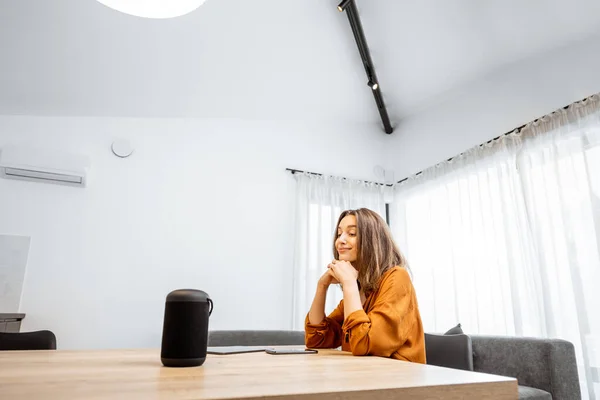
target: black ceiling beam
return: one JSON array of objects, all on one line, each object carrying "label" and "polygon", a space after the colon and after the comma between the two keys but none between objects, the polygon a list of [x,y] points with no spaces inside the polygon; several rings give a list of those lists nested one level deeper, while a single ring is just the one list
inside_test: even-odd
[{"label": "black ceiling beam", "polygon": [[368,79],[368,85],[373,93],[374,98],[383,123],[384,129],[387,134],[391,134],[393,131],[381,92],[381,88],[378,81],[368,47],[356,5],[354,0],[343,0],[338,6],[338,10],[341,12],[345,11],[349,21]]}]

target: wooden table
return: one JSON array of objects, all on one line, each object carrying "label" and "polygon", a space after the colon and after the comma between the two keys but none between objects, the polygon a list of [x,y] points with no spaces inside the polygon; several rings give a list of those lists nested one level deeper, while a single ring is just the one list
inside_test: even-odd
[{"label": "wooden table", "polygon": [[88,400],[109,399],[233,399],[238,398],[255,399],[267,397],[271,399],[364,399],[368,400],[387,399],[518,399],[516,380],[498,376],[443,368],[375,357],[357,357],[347,353],[334,350],[320,350],[318,354],[286,355],[271,355],[264,353],[252,353],[232,355],[209,355],[204,365],[200,367],[176,369],[162,367],[158,350],[44,351],[14,351],[0,352],[0,398],[13,400],[24,399],[84,399]]}]

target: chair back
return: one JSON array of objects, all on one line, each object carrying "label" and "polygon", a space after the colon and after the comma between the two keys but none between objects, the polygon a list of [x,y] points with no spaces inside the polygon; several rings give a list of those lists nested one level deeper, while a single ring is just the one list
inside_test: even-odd
[{"label": "chair back", "polygon": [[266,330],[218,330],[209,332],[208,346],[250,346],[305,345],[305,331]]},{"label": "chair back", "polygon": [[425,340],[426,358],[427,364],[444,367],[464,370],[473,371],[473,355],[471,338],[465,334],[446,335],[425,333]]},{"label": "chair back", "polygon": [[56,338],[53,332],[46,330],[38,330],[40,331],[24,332],[0,332],[0,351],[13,350],[56,350]]}]

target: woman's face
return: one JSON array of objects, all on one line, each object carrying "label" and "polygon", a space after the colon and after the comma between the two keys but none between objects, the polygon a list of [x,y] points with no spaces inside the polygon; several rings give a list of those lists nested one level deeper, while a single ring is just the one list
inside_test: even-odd
[{"label": "woman's face", "polygon": [[353,262],[357,260],[357,250],[358,245],[357,238],[357,223],[355,215],[347,215],[341,220],[337,230],[337,237],[335,244],[337,250],[339,254],[339,260],[345,260],[343,261]]}]

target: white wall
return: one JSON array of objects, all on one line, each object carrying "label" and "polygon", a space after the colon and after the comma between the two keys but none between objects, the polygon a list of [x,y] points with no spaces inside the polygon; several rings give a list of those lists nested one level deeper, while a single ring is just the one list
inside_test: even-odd
[{"label": "white wall", "polygon": [[[254,328],[285,329],[290,327],[294,182],[286,167],[373,180],[373,167],[380,163],[385,135],[375,127],[344,127],[339,125],[290,126],[286,124],[224,120],[129,119],[109,118],[21,117],[2,116],[0,120],[0,148],[7,143],[26,144],[78,152],[91,156],[90,185],[85,189],[0,179],[0,233],[30,235],[32,239],[20,310],[27,313],[22,330],[51,329],[57,334],[60,348],[91,348],[156,347],[160,344],[165,295],[172,289],[190,287],[208,291],[215,303],[210,329]],[[117,138],[130,138],[135,146],[135,153],[129,159],[119,159],[110,153],[110,143]]]},{"label": "white wall", "polygon": [[395,171],[396,178],[401,179],[455,155],[564,106],[600,91],[600,36],[595,36],[566,47],[521,62],[471,83],[459,91],[450,92],[440,97],[440,101],[426,109],[401,121],[390,139],[386,152],[386,166]]}]

